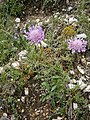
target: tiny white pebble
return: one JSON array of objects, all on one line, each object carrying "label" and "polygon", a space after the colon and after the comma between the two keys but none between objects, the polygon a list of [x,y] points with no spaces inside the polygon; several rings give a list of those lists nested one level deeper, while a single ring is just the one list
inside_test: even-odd
[{"label": "tiny white pebble", "polygon": [[69,24],[71,24],[78,21],[76,18],[72,17],[70,17],[69,20]]},{"label": "tiny white pebble", "polygon": [[68,11],[71,11],[73,9],[70,5],[70,7],[68,7]]},{"label": "tiny white pebble", "polygon": [[89,98],[90,100],[90,96],[89,94]]},{"label": "tiny white pebble", "polygon": [[45,23],[49,23],[50,19],[49,21],[49,17],[46,21],[45,19]]},{"label": "tiny white pebble", "polygon": [[84,33],[80,34],[75,35],[79,38],[87,38],[86,34]]},{"label": "tiny white pebble", "polygon": [[73,103],[73,109],[77,109],[78,108],[78,104],[77,103]]},{"label": "tiny white pebble", "polygon": [[77,66],[77,68],[81,74],[85,74],[84,70],[79,66]]},{"label": "tiny white pebble", "polygon": [[59,117],[58,115],[57,120],[62,120],[62,117]]},{"label": "tiny white pebble", "polygon": [[18,61],[16,61],[12,63],[12,67],[16,69],[20,69],[19,68],[20,65]]},{"label": "tiny white pebble", "polygon": [[20,21],[20,18],[16,18],[15,21],[17,23],[21,22]]},{"label": "tiny white pebble", "polygon": [[89,112],[90,110],[90,104],[88,104]]},{"label": "tiny white pebble", "polygon": [[3,72],[4,68],[5,67],[0,67],[0,74]]},{"label": "tiny white pebble", "polygon": [[90,62],[87,62],[87,65],[90,65]]},{"label": "tiny white pebble", "polygon": [[27,88],[26,87],[24,93],[25,91],[25,95],[28,95],[29,93],[29,89]]},{"label": "tiny white pebble", "polygon": [[23,114],[24,110],[23,108],[21,112],[22,112]]},{"label": "tiny white pebble", "polygon": [[71,83],[67,85],[70,87],[68,88],[72,89],[76,86],[75,85]]},{"label": "tiny white pebble", "polygon": [[88,85],[84,90],[84,92],[90,92],[90,85]]},{"label": "tiny white pebble", "polygon": [[22,96],[21,99],[21,100],[24,104],[25,100],[25,96]]},{"label": "tiny white pebble", "polygon": [[7,113],[3,113],[3,117],[7,117]]},{"label": "tiny white pebble", "polygon": [[74,75],[76,73],[72,70],[68,71],[70,72],[70,74]]},{"label": "tiny white pebble", "polygon": [[40,19],[36,19],[37,24],[39,21],[40,23]]},{"label": "tiny white pebble", "polygon": [[18,102],[20,102],[20,99],[17,99]]}]

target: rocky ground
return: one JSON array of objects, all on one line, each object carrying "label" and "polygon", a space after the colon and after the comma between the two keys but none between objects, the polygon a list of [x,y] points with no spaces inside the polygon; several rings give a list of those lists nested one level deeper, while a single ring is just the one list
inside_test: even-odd
[{"label": "rocky ground", "polygon": [[[31,72],[29,76],[29,79],[27,75],[22,77],[25,77],[25,83],[23,87],[22,91],[18,89],[18,81],[13,81],[10,77],[11,81],[11,82],[3,84],[5,83],[0,83],[0,120],[50,120],[67,120],[64,116],[60,117],[55,113],[54,112],[50,104],[50,101],[41,102],[41,95],[44,91],[41,87],[41,81],[37,79],[37,75],[36,74]],[[84,96],[87,98],[88,98],[88,103],[89,111],[87,111],[87,114],[90,114],[90,51],[88,50],[87,50],[78,63],[74,63],[75,69],[73,69],[69,71],[72,77],[72,78],[69,84],[68,85],[70,89],[74,88],[75,86],[75,85],[79,84],[80,87],[83,95]],[[43,12],[42,13],[41,17],[40,14],[35,16],[29,16],[28,18],[24,18],[21,24],[21,26],[19,25],[17,23],[17,27],[16,29],[20,26],[21,28],[22,34],[24,31],[26,26],[26,22],[30,23],[31,25],[36,24],[42,26],[43,28],[47,27],[49,28],[47,29],[52,28],[52,23],[50,23],[50,18],[51,20],[52,16],[45,16]],[[64,12],[63,19],[65,19],[64,22],[71,22],[71,19],[68,17],[74,18],[70,11],[72,12],[74,8],[71,6],[72,7],[68,7],[67,11],[64,9],[63,8],[61,13],[57,12],[58,13],[53,14],[54,19],[56,19],[61,20],[60,16],[61,14],[61,17]],[[51,48],[55,47],[55,49],[58,45],[57,41],[59,34],[58,32],[63,25],[63,23],[62,22],[60,26],[58,22],[58,26],[56,23],[54,34],[53,37],[55,40],[56,41],[52,41]],[[11,63],[7,64],[4,68],[0,68],[0,71],[2,71],[7,67],[9,66],[10,67],[15,65],[16,69],[17,69],[19,65],[18,62],[14,63],[14,65],[11,59]],[[59,57],[59,53],[57,50],[57,54],[55,52],[55,56],[53,55],[52,54],[51,57],[49,52],[46,54],[54,59],[60,58]],[[18,36],[18,35],[17,31],[14,37],[15,37],[15,40]],[[19,62],[21,62],[20,60],[22,59],[20,55],[19,57]],[[77,104],[75,102],[74,107],[78,108],[77,107]],[[67,13],[64,13],[68,11],[69,15],[67,15]],[[44,44],[47,46],[48,46],[48,44]],[[47,38],[46,41],[44,42],[47,42]],[[75,21],[77,20],[75,19],[74,19]],[[46,25],[49,24],[49,26]],[[53,58],[56,57],[57,56],[57,58]],[[71,119],[72,118],[68,119],[71,120]],[[19,115],[18,117],[16,116]],[[90,119],[89,117],[88,120]]]}]

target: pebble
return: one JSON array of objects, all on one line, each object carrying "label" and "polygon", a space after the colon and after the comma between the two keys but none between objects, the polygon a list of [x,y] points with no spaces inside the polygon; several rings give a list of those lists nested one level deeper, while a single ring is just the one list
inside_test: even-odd
[{"label": "pebble", "polygon": [[16,23],[20,23],[20,18],[16,18],[15,21]]},{"label": "pebble", "polygon": [[90,96],[89,94],[89,98],[90,100]]},{"label": "pebble", "polygon": [[22,50],[24,51],[21,51],[18,55],[21,57],[23,57],[28,53],[27,50]]},{"label": "pebble", "polygon": [[29,89],[27,88],[24,89],[25,95],[28,95],[29,93]]},{"label": "pebble", "polygon": [[85,88],[87,85],[88,84],[86,84],[81,80],[79,80],[78,83],[81,89],[81,90]]},{"label": "pebble", "polygon": [[22,96],[21,99],[22,102],[25,103],[25,96]]},{"label": "pebble", "polygon": [[77,66],[77,68],[81,74],[85,74],[85,71],[79,66]]},{"label": "pebble", "polygon": [[78,104],[77,103],[73,103],[73,109],[77,109],[78,108]]},{"label": "pebble", "polygon": [[90,66],[90,62],[87,62],[87,66]]},{"label": "pebble", "polygon": [[71,83],[74,84],[72,83],[77,83],[77,80],[75,79],[70,80]]},{"label": "pebble", "polygon": [[40,114],[36,111],[35,114],[37,116]]},{"label": "pebble", "polygon": [[77,18],[71,17],[69,19],[69,24],[73,24],[71,23],[76,22],[79,20],[75,19]]},{"label": "pebble", "polygon": [[20,69],[19,68],[20,65],[18,61],[16,61],[12,63],[12,67],[16,69]]},{"label": "pebble", "polygon": [[3,113],[3,117],[7,117],[7,113]]},{"label": "pebble", "polygon": [[88,104],[89,112],[90,110],[90,104]]},{"label": "pebble", "polygon": [[68,71],[70,72],[70,74],[74,75],[76,73],[72,70]]},{"label": "pebble", "polygon": [[58,115],[57,120],[62,120],[62,117],[59,117]]},{"label": "pebble", "polygon": [[5,67],[0,67],[0,74],[3,72],[4,68]]},{"label": "pebble", "polygon": [[69,8],[68,6],[68,11],[70,11],[74,8],[70,6]]},{"label": "pebble", "polygon": [[36,19],[37,24],[39,21],[40,23],[40,19]]},{"label": "pebble", "polygon": [[88,85],[84,90],[84,92],[90,92],[90,85]]},{"label": "pebble", "polygon": [[86,34],[84,33],[79,34],[75,35],[79,38],[87,38]]},{"label": "pebble", "polygon": [[75,85],[71,83],[67,85],[70,87],[68,88],[72,89],[76,86]]},{"label": "pebble", "polygon": [[23,114],[24,110],[24,109],[22,109],[21,111]]}]

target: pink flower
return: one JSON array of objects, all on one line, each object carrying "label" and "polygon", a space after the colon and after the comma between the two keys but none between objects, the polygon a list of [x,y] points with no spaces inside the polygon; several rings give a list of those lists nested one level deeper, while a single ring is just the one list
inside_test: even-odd
[{"label": "pink flower", "polygon": [[76,37],[74,38],[69,40],[68,44],[68,48],[73,52],[71,53],[80,52],[85,52],[86,50],[87,41],[84,41],[83,38],[80,38]]},{"label": "pink flower", "polygon": [[44,39],[44,32],[40,26],[35,26],[37,27],[30,27],[28,32],[26,32],[27,38],[26,39],[31,41],[31,44],[33,44],[33,43],[37,45],[39,43],[43,40],[41,39]]}]

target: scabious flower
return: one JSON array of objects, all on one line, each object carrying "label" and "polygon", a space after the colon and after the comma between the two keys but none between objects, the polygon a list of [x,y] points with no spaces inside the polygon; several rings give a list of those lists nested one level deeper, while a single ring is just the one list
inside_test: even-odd
[{"label": "scabious flower", "polygon": [[36,44],[36,46],[39,42],[40,44],[43,38],[44,40],[44,32],[40,26],[35,26],[37,27],[30,27],[28,32],[26,32],[27,38],[26,39],[31,41],[31,44]]},{"label": "scabious flower", "polygon": [[75,38],[70,39],[68,43],[68,48],[73,52],[71,53],[80,52],[85,52],[86,50],[87,41],[84,41],[83,38],[73,37]]}]

